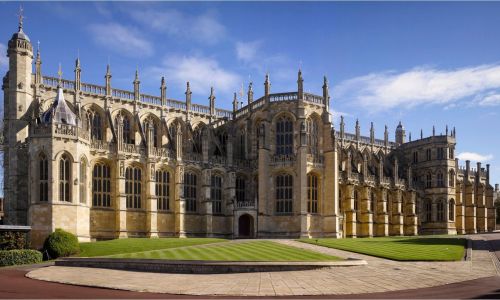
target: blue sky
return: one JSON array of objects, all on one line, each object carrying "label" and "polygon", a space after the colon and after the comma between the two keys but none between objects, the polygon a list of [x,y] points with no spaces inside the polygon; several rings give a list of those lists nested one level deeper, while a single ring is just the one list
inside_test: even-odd
[{"label": "blue sky", "polygon": [[[296,91],[297,68],[302,67],[306,91],[321,94],[322,76],[327,75],[333,95],[331,105],[337,127],[339,114],[345,115],[347,128],[352,132],[357,117],[360,121],[362,133],[368,135],[370,121],[374,122],[377,137],[382,138],[384,125],[388,125],[393,140],[396,125],[401,120],[414,139],[419,136],[421,127],[425,136],[430,135],[435,124],[437,133],[444,132],[446,124],[457,127],[457,152],[461,158],[492,164],[492,183],[500,181],[500,23],[500,3],[446,2],[368,2],[154,2],[141,3],[127,2],[93,2],[63,3],[23,2],[25,13],[25,30],[35,46],[40,41],[44,74],[55,76],[59,62],[63,66],[64,77],[73,78],[74,61],[78,53],[82,62],[82,81],[102,84],[107,62],[111,63],[113,87],[131,90],[135,69],[139,68],[142,92],[158,95],[161,75],[166,77],[168,98],[184,99],[185,82],[190,80],[194,102],[207,104],[211,84],[215,87],[217,106],[231,109],[232,93],[247,87],[249,80],[254,82],[255,99],[263,94],[264,74],[270,72],[272,92]],[[5,53],[7,41],[17,29],[17,12],[20,2],[0,2],[0,52]],[[7,68],[7,59],[2,55],[0,59],[0,71],[3,75]]]}]

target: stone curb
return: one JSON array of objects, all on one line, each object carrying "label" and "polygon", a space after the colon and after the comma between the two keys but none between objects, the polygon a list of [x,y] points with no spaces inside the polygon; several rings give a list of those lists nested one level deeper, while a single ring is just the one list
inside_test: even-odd
[{"label": "stone curb", "polygon": [[298,271],[326,268],[358,266],[367,265],[366,260],[350,259],[342,261],[326,262],[283,262],[239,261],[178,261],[155,259],[124,259],[102,258],[64,258],[55,261],[55,266],[98,268],[147,272],[170,273],[199,274],[243,273],[254,272]]}]

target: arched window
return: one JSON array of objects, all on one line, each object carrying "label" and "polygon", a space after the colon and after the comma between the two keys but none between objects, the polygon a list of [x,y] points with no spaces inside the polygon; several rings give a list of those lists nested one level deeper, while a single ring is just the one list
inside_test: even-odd
[{"label": "arched window", "polygon": [[203,153],[202,144],[203,132],[203,128],[199,127],[198,127],[194,130],[193,134],[192,145],[192,152],[195,153],[201,154]]},{"label": "arched window", "polygon": [[128,117],[124,117],[123,122],[123,136],[122,138],[124,143],[128,144],[132,144],[134,143],[132,137],[131,138],[132,132],[131,127],[131,123]]},{"label": "arched window", "polygon": [[238,144],[237,157],[240,159],[245,159],[246,155],[245,139],[246,135],[245,130],[243,129],[241,129],[238,134],[238,141],[237,139]]},{"label": "arched window", "polygon": [[283,116],[277,120],[276,125],[276,155],[288,155],[293,153],[293,123],[289,117]]},{"label": "arched window", "polygon": [[292,213],[293,193],[293,177],[287,174],[283,174],[276,177],[276,213]]},{"label": "arched window", "polygon": [[440,222],[444,221],[444,216],[445,218],[444,211],[444,202],[445,201],[441,200],[437,202],[437,221]]},{"label": "arched window", "polygon": [[159,143],[158,128],[157,124],[153,123],[153,146],[155,147],[159,147]]},{"label": "arched window", "polygon": [[431,154],[431,149],[427,149],[426,152],[426,157],[427,161],[430,161],[432,157]]},{"label": "arched window", "polygon": [[437,186],[440,187],[444,187],[444,180],[442,172],[439,171],[437,174]]},{"label": "arched window", "polygon": [[125,183],[126,205],[127,208],[136,209],[140,209],[142,206],[141,198],[142,194],[142,176],[141,169],[137,167],[127,167],[126,170]]},{"label": "arched window", "polygon": [[111,176],[110,167],[103,163],[98,163],[94,165],[92,175],[92,205],[96,207],[111,207]]},{"label": "arched window", "polygon": [[451,199],[449,203],[449,220],[451,221],[455,221],[455,203],[454,199]]},{"label": "arched window", "polygon": [[319,136],[318,138],[319,133],[318,124],[312,118],[308,118],[306,122],[306,133],[307,133],[306,137],[308,150],[308,154],[315,156],[319,155],[318,154]]},{"label": "arched window", "polygon": [[171,150],[175,151],[176,149],[176,148],[177,128],[176,123],[172,123],[168,128],[168,145]]},{"label": "arched window", "polygon": [[80,203],[87,203],[87,164],[86,160],[82,157],[80,164]]},{"label": "arched window", "polygon": [[413,163],[418,163],[418,151],[414,151],[416,152],[413,152]]},{"label": "arched window", "polygon": [[246,185],[246,181],[245,178],[241,176],[237,176],[236,181],[235,191],[236,195],[236,201],[238,202],[242,202],[246,200],[245,189]]},{"label": "arched window", "polygon": [[65,154],[63,154],[60,160],[59,165],[59,201],[71,202],[71,163],[69,157]]},{"label": "arched window", "polygon": [[212,209],[212,213],[214,214],[218,214],[222,213],[222,179],[220,176],[214,175],[212,176],[211,177],[211,186],[210,193],[211,191]]},{"label": "arched window", "polygon": [[184,196],[186,204],[186,212],[196,212],[197,210],[197,176],[196,174],[188,172],[184,174]]},{"label": "arched window", "polygon": [[454,187],[455,185],[455,174],[453,169],[449,171],[449,185],[450,187]]},{"label": "arched window", "polygon": [[157,197],[157,209],[163,211],[169,210],[170,208],[169,202],[170,196],[170,173],[165,170],[157,170],[155,176],[156,174],[155,194]]},{"label": "arched window", "polygon": [[308,187],[307,194],[308,192],[307,205],[307,212],[310,213],[318,213],[318,178],[316,175],[312,174],[308,174],[307,177]]},{"label": "arched window", "polygon": [[48,161],[46,156],[42,153],[39,157],[39,201],[47,202],[48,200]]},{"label": "arched window", "polygon": [[92,115],[91,124],[91,136],[93,140],[97,140],[102,141],[103,137],[103,126],[101,117],[99,113],[95,113]]},{"label": "arched window", "polygon": [[429,172],[426,176],[426,188],[431,188],[432,186],[432,176]]},{"label": "arched window", "polygon": [[427,199],[429,200],[425,200],[424,204],[425,220],[427,222],[431,222],[432,220],[432,204],[431,200]]}]

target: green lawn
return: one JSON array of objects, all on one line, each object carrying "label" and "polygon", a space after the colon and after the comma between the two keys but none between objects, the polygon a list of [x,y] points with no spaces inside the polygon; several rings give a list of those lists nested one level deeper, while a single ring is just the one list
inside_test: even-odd
[{"label": "green lawn", "polygon": [[461,238],[418,237],[378,237],[380,238],[334,239],[327,238],[323,239],[300,239],[299,241],[312,244],[354,252],[401,261],[452,261],[461,260],[464,255],[464,247],[466,244],[466,240]]},{"label": "green lawn", "polygon": [[110,255],[145,251],[189,246],[223,242],[228,240],[211,238],[151,238],[153,239],[145,238],[129,238],[125,239],[119,239],[87,243],[80,243],[80,250],[79,257],[89,257]]},{"label": "green lawn", "polygon": [[249,242],[235,242],[194,247],[176,248],[114,255],[108,257],[119,258],[161,259],[172,260],[210,260],[233,261],[330,261],[341,260],[336,257],[280,244],[268,241],[251,241]]}]

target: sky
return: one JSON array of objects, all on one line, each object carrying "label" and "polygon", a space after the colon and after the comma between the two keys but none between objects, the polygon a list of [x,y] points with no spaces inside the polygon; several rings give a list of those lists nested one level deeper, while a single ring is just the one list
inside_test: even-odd
[{"label": "sky", "polygon": [[[58,64],[62,65],[63,77],[73,80],[75,59],[79,55],[82,66],[82,81],[104,85],[105,64],[111,64],[112,87],[133,90],[134,72],[138,69],[143,93],[159,95],[160,79],[165,76],[167,84],[167,97],[183,100],[186,81],[190,81],[194,102],[207,105],[211,86],[215,87],[216,107],[232,109],[233,92],[245,94],[249,81],[254,83],[255,100],[263,95],[263,83],[266,72],[270,73],[271,93],[297,91],[297,70],[302,68],[305,91],[321,95],[322,77],[327,75],[330,85],[333,120],[337,128],[340,115],[345,115],[346,131],[353,132],[355,121],[359,119],[362,134],[369,135],[370,122],[374,123],[376,138],[383,138],[384,125],[388,126],[391,140],[399,120],[415,140],[423,129],[424,136],[431,136],[433,124],[437,134],[444,133],[446,125],[456,128],[457,143],[456,152],[464,165],[466,159],[491,164],[491,183],[500,182],[500,8],[500,2],[194,2],[22,2],[25,17],[24,28],[36,49],[39,40],[43,75],[57,76]],[[0,75],[6,73],[8,61],[5,55],[7,42],[17,29],[19,2],[0,2]]]}]

